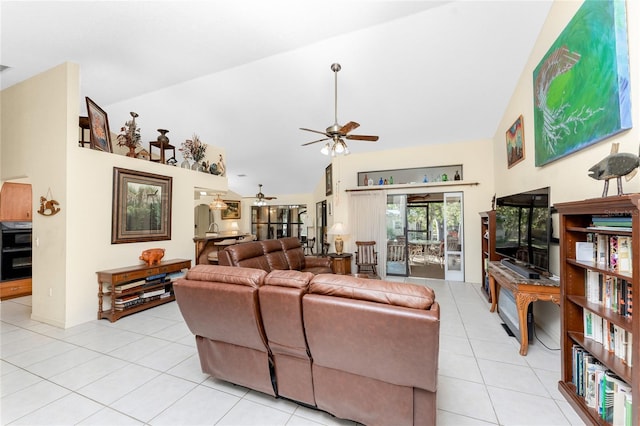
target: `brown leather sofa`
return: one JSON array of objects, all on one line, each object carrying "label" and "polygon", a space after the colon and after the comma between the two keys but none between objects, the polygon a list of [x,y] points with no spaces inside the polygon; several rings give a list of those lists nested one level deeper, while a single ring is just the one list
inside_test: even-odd
[{"label": "brown leather sofa", "polygon": [[218,264],[224,266],[238,266],[261,269],[267,272],[274,270],[296,270],[315,274],[326,273],[332,273],[330,258],[322,257],[305,256],[303,248],[298,238],[293,237],[250,242],[228,246],[218,253]]},{"label": "brown leather sofa", "polygon": [[194,267],[174,284],[177,302],[188,326],[196,338],[202,370],[212,376],[278,397],[287,398],[328,412],[336,416],[369,425],[435,425],[440,313],[433,290],[423,286],[329,274],[316,275],[293,270],[274,270],[269,273],[260,269],[200,264]]}]

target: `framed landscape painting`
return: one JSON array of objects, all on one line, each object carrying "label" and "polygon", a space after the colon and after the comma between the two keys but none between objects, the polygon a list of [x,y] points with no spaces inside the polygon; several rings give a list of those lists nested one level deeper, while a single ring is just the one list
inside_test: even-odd
[{"label": "framed landscape painting", "polygon": [[586,0],[541,60],[533,73],[535,146],[535,166],[542,166],[586,147],[631,127],[629,59],[627,32],[626,5],[624,1],[602,1]]},{"label": "framed landscape painting", "polygon": [[221,219],[225,220],[228,219],[241,219],[241,206],[239,201],[235,201],[223,200],[227,205],[226,209],[221,211]]},{"label": "framed landscape painting", "polygon": [[149,241],[171,240],[172,177],[119,168],[114,168],[113,181],[112,226],[112,244]]}]

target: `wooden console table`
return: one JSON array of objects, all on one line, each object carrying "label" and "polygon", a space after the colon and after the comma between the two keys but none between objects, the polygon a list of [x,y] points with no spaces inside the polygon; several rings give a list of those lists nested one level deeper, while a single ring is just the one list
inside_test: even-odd
[{"label": "wooden console table", "polygon": [[[124,316],[175,300],[171,281],[163,280],[157,283],[151,282],[147,285],[143,285],[146,279],[178,272],[182,270],[191,268],[191,260],[184,259],[162,260],[159,265],[150,266],[143,264],[96,272],[98,280],[98,320],[105,318],[113,322]],[[116,306],[116,298],[128,297],[138,297],[140,303],[118,310]],[[139,285],[119,291],[116,287],[139,282]],[[145,292],[157,291],[164,296],[156,295],[144,299]],[[104,309],[103,298],[107,298],[108,309]]]},{"label": "wooden console table", "polygon": [[520,334],[520,355],[526,356],[528,349],[528,330],[526,316],[528,307],[531,302],[538,301],[550,301],[559,305],[560,301],[560,283],[544,277],[537,279],[530,279],[526,278],[504,266],[498,261],[491,261],[488,267],[489,283],[492,302],[490,312],[494,312],[498,303],[500,286],[512,292],[515,297],[518,315]]}]

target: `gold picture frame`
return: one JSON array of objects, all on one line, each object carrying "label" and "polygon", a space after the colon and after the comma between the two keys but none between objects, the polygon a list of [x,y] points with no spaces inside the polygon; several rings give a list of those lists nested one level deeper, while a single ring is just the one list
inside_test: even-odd
[{"label": "gold picture frame", "polygon": [[221,211],[221,219],[225,220],[234,219],[241,219],[241,206],[240,201],[222,200],[227,204],[227,208]]}]

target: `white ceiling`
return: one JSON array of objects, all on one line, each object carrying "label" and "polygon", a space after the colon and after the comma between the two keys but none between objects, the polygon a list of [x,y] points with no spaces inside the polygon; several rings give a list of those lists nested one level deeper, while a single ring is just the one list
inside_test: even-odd
[{"label": "white ceiling", "polygon": [[338,119],[341,125],[354,120],[362,125],[353,134],[380,135],[378,143],[349,141],[352,153],[489,138],[493,136],[549,10],[552,0],[381,1],[322,0],[132,1],[0,1],[0,64],[11,67],[0,74],[2,90],[68,60],[81,65],[81,114],[86,112],[84,96],[90,97],[108,113],[112,132],[129,119],[129,111],[137,111],[143,140],[155,140],[158,128],[169,129],[170,142],[176,146],[196,132],[205,143],[225,148],[230,190],[247,197],[256,193],[260,182],[266,195],[313,192],[330,160],[319,152],[321,143],[301,148],[301,144],[320,138],[317,134],[301,131],[299,127],[323,130],[334,122],[334,77],[329,65],[337,61],[343,66],[338,75]]}]

